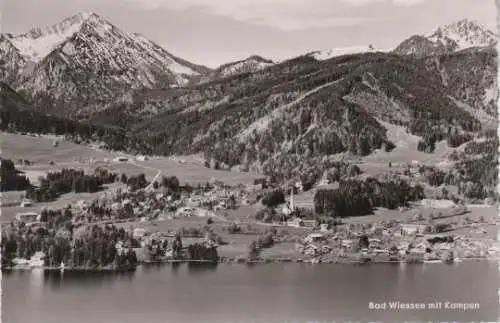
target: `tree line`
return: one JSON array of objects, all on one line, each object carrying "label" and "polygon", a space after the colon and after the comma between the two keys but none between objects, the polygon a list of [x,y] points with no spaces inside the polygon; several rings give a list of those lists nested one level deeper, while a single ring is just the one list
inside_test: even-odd
[{"label": "tree line", "polygon": [[4,192],[7,191],[21,191],[26,190],[32,186],[28,178],[17,169],[16,169],[13,161],[12,160],[0,158],[0,191]]},{"label": "tree line", "polygon": [[423,186],[417,185],[412,187],[405,180],[394,180],[386,182],[381,182],[373,178],[369,178],[365,180],[360,180],[352,179],[339,182],[339,187],[335,189],[321,189],[317,191],[314,197],[314,206],[316,214],[324,214],[333,217],[341,217],[359,216],[371,214],[374,208],[381,207],[392,209],[402,206],[407,206],[410,201],[415,201],[424,198]]},{"label": "tree line", "polygon": [[93,193],[101,190],[104,184],[113,183],[117,178],[117,174],[109,172],[107,170],[99,168],[95,170],[94,174],[85,174],[83,170],[63,169],[59,172],[48,173],[45,177],[40,177],[40,183],[38,187],[29,187],[26,192],[26,197],[38,202],[52,201],[56,199],[61,195],[71,192],[80,193]]}]

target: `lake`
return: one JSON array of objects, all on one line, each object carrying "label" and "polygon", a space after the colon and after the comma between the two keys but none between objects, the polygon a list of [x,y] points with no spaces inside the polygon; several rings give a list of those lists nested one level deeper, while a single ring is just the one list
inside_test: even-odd
[{"label": "lake", "polygon": [[[281,322],[384,321],[404,320],[409,321],[497,321],[499,317],[498,304],[498,294],[499,278],[497,261],[480,261],[455,264],[393,265],[382,264],[354,265],[267,264],[250,267],[243,265],[219,265],[215,268],[183,265],[164,265],[139,267],[135,273],[96,273],[25,271],[10,271],[2,273],[2,307],[4,323],[106,323],[225,322]],[[427,309],[405,310],[369,310],[369,302],[379,303],[399,301],[403,303],[421,303],[442,302],[442,309]],[[479,308],[465,311],[445,309],[445,302],[478,304]]]}]

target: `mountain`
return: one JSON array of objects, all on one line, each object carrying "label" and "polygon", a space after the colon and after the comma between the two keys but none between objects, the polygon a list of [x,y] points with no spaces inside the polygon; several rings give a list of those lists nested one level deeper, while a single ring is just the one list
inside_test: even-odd
[{"label": "mountain", "polygon": [[484,120],[497,115],[498,86],[497,75],[498,64],[497,59],[498,55],[495,47],[472,47],[455,53],[438,56],[425,57],[427,68],[439,74],[443,85],[451,92],[453,97],[464,103],[466,108],[474,113],[479,119]]},{"label": "mountain", "polygon": [[226,77],[244,73],[249,73],[256,72],[262,69],[266,68],[275,64],[272,60],[266,59],[262,57],[257,55],[253,55],[246,59],[228,63],[224,64],[220,66],[214,70],[213,76],[220,77]]},{"label": "mountain", "polygon": [[156,44],[140,35],[126,33],[94,13],[83,13],[67,19],[51,27],[33,29],[24,35],[4,35],[16,49],[24,61],[34,63],[28,73],[20,74],[16,81],[12,83],[15,88],[42,106],[55,105],[58,111],[71,114],[83,107],[99,109],[100,104],[123,97],[129,96],[131,91],[145,88],[181,86],[187,83],[191,77],[208,73],[210,69],[186,61],[171,54]]},{"label": "mountain", "polygon": [[74,34],[77,33],[84,23],[94,15],[91,13],[82,13],[65,19],[59,23],[43,28],[35,28],[24,34],[18,35],[8,35],[11,41],[27,61],[38,62],[48,55],[56,47]]},{"label": "mountain", "polygon": [[405,55],[413,55],[421,57],[423,56],[438,55],[455,52],[474,47],[482,47],[495,46],[498,40],[498,36],[494,33],[483,26],[474,21],[465,19],[440,27],[433,33],[428,35],[415,35],[402,42],[394,51],[394,53]]},{"label": "mountain", "polygon": [[[136,152],[160,154],[187,154],[204,153],[207,161],[215,161],[224,166],[253,170],[282,179],[303,176],[317,178],[328,165],[330,159],[342,156],[366,156],[378,150],[390,151],[394,146],[386,124],[421,138],[419,149],[432,153],[435,142],[446,139],[454,145],[496,124],[497,52],[490,46],[473,46],[459,50],[430,36],[414,36],[415,45],[420,38],[427,48],[443,48],[443,52],[431,50],[429,55],[401,55],[404,51],[380,52],[370,47],[310,53],[277,63],[255,56],[211,70],[191,64],[175,57],[141,36],[125,33],[94,14],[83,16],[77,28],[66,25],[53,29],[64,35],[75,28],[71,35],[52,43],[50,52],[36,62],[29,74],[25,68],[16,84],[20,93],[33,100],[39,111],[54,112],[54,101],[58,112],[73,116],[82,115],[90,121],[119,130],[118,134],[103,137],[111,137],[111,147],[124,147]],[[448,26],[439,33],[449,39],[456,30]],[[18,49],[18,56],[25,60],[37,56]],[[469,31],[468,43],[477,45],[483,41],[481,37],[472,37]],[[33,32],[32,38],[41,37],[51,32]],[[6,36],[12,45],[16,36]],[[420,52],[414,48],[409,53]]]},{"label": "mountain", "polygon": [[346,47],[336,48],[325,50],[315,51],[308,54],[309,56],[313,57],[318,60],[326,60],[334,57],[351,54],[367,53],[371,52],[375,52],[377,50],[371,45],[365,47],[361,46],[353,47]]},{"label": "mountain", "polygon": [[147,106],[151,114],[132,127],[131,136],[142,139],[142,149],[161,154],[189,154],[203,152],[208,160],[215,160],[228,167],[236,166],[283,178],[292,178],[304,173],[318,176],[330,157],[340,154],[368,155],[378,149],[390,149],[392,145],[384,124],[389,123],[423,139],[425,145],[444,139],[452,140],[458,134],[473,134],[485,127],[495,123],[495,110],[491,108],[496,94],[489,93],[495,84],[496,66],[496,51],[473,48],[439,57],[421,58],[379,52],[347,55],[320,61],[307,54],[252,73],[240,74],[181,89],[170,90],[145,96],[143,109]]}]

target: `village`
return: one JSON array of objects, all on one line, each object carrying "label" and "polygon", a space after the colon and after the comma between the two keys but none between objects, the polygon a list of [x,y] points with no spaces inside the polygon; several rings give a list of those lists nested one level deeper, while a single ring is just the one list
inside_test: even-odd
[{"label": "village", "polygon": [[[287,191],[285,203],[270,207],[262,204],[264,195],[276,188],[270,188],[257,181],[252,185],[227,185],[215,179],[194,187],[178,185],[174,188],[155,182],[136,190],[126,187],[104,192],[99,198],[89,201],[81,200],[58,213],[63,214],[70,209],[73,232],[94,226],[112,225],[126,230],[133,240],[116,242],[116,250],[124,252],[132,247],[140,263],[204,260],[229,263],[304,262],[311,263],[360,263],[401,262],[408,263],[457,262],[467,259],[495,259],[500,251],[496,240],[485,237],[485,227],[496,226],[496,218],[486,219],[482,217],[471,219],[465,216],[469,212],[463,204],[454,206],[444,213],[434,214],[427,218],[418,213],[408,217],[401,216],[397,219],[365,221],[361,223],[353,223],[348,219],[328,219],[314,215],[313,211],[295,206],[294,193],[300,194],[303,189],[299,182]],[[32,212],[17,213],[14,222],[9,225],[15,228],[28,227],[31,231],[47,226],[47,220],[58,211],[44,209],[40,213]],[[38,251],[29,260],[18,256],[13,261],[14,267],[21,268],[40,267],[45,255]],[[216,250],[216,257],[193,259],[189,254],[190,246],[202,246],[208,250]],[[184,247],[176,250],[175,244],[181,241]],[[33,202],[25,199],[23,205],[30,206]],[[459,229],[463,231],[459,235],[454,232]],[[264,213],[269,216],[257,216]]]}]

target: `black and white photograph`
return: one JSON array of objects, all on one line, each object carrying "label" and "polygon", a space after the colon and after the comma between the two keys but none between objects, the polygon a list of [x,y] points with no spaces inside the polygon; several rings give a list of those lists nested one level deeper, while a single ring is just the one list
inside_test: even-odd
[{"label": "black and white photograph", "polygon": [[495,0],[4,0],[0,5],[0,183],[1,323],[186,323],[495,322],[500,320],[499,158],[498,12]]}]

